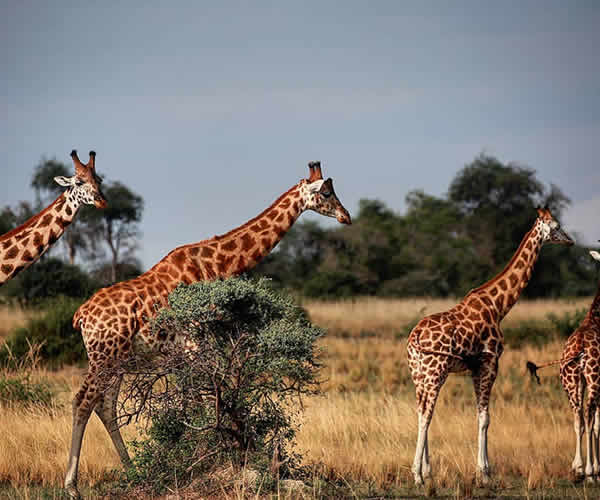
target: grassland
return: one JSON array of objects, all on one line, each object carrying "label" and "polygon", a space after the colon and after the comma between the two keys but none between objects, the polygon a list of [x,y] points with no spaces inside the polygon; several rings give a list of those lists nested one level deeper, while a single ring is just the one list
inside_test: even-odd
[{"label": "grassland", "polygon": [[[491,487],[482,490],[475,485],[476,425],[473,393],[469,377],[455,374],[449,378],[439,398],[430,433],[434,481],[424,490],[414,489],[410,472],[416,438],[416,419],[413,388],[406,364],[404,333],[420,316],[448,308],[454,301],[417,299],[413,300],[360,299],[342,302],[308,302],[304,304],[314,322],[328,329],[330,333],[320,342],[323,353],[323,396],[304,400],[304,417],[296,444],[313,476],[313,487],[306,496],[388,496],[413,497],[425,494],[459,498],[473,497],[592,498],[600,495],[600,489],[570,482],[569,477],[574,444],[571,413],[553,367],[542,372],[543,384],[539,386],[531,382],[524,369],[526,360],[544,361],[558,358],[563,340],[556,338],[541,347],[525,345],[517,349],[508,348],[503,356],[491,403],[490,456],[495,480]],[[0,407],[0,427],[4,436],[0,442],[0,494],[12,498],[59,498],[69,446],[71,424],[70,401],[83,375],[82,368],[66,367],[55,373],[37,367],[32,376],[51,381],[59,393],[56,404],[50,408]],[[109,439],[98,420],[93,416],[87,430],[82,453],[80,481],[92,499],[101,496],[101,486],[120,463]],[[502,325],[517,329],[522,322],[547,322],[548,313],[562,314],[589,307],[589,298],[575,301],[520,301]],[[0,337],[27,319],[29,311],[0,309],[0,325],[11,324],[0,331]],[[123,433],[130,439],[136,435],[136,429],[131,425]],[[244,496],[244,492],[236,491],[233,496]]]}]

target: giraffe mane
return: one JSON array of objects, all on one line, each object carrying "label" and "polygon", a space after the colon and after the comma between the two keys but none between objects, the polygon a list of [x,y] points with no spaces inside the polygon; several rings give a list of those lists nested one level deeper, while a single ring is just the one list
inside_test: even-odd
[{"label": "giraffe mane", "polygon": [[28,226],[32,225],[43,216],[52,209],[61,197],[65,197],[65,193],[63,192],[50,204],[37,214],[33,216],[26,221],[22,224],[6,233],[0,236],[0,241],[6,238],[9,238],[18,233],[19,233]]},{"label": "giraffe mane", "polygon": [[535,224],[525,235],[522,239],[517,250],[513,254],[511,258],[500,273],[488,281],[484,283],[478,287],[471,290],[467,295],[468,296],[472,294],[480,291],[490,286],[504,277],[504,276],[511,267],[516,260],[520,254],[522,249],[526,243],[529,239],[529,237],[535,228]]},{"label": "giraffe mane", "polygon": [[169,257],[172,253],[196,246],[207,244],[213,241],[218,241],[225,238],[233,236],[241,232],[261,218],[267,213],[285,197],[291,192],[298,187],[299,184],[296,184],[282,194],[264,210],[257,215],[240,226],[231,230],[228,232],[221,235],[216,235],[210,238],[196,242],[182,245],[170,251],[167,255],[148,270],[147,272],[153,270]]}]

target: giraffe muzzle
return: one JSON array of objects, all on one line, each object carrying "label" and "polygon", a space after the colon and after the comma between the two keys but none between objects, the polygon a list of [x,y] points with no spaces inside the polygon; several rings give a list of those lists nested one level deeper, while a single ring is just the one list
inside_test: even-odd
[{"label": "giraffe muzzle", "polygon": [[572,246],[574,244],[574,240],[560,227],[553,230],[551,234],[551,240],[556,243],[568,246]]},{"label": "giraffe muzzle", "polygon": [[341,210],[336,214],[336,218],[338,222],[342,224],[351,225],[352,223],[351,218],[348,212],[344,209],[342,212]]}]

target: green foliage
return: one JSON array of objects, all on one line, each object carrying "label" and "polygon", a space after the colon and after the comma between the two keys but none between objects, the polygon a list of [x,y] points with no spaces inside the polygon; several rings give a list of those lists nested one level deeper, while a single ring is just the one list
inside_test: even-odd
[{"label": "green foliage", "polygon": [[77,363],[86,360],[86,353],[80,333],[72,328],[72,317],[82,301],[78,299],[59,297],[43,304],[43,315],[29,319],[27,325],[16,329],[6,341],[0,350],[0,364],[11,367],[13,358],[20,358],[26,355],[32,344],[40,344],[39,356],[42,360],[46,361],[52,366],[59,366],[63,364]]},{"label": "green foliage", "polygon": [[49,383],[45,382],[37,382],[32,380],[29,374],[8,376],[0,376],[0,406],[4,407],[25,406],[23,407],[36,406],[50,406],[54,397],[54,393]]},{"label": "green foliage", "polygon": [[588,311],[584,307],[571,313],[565,312],[561,317],[553,313],[548,314],[548,320],[550,321],[558,335],[565,338],[571,335],[579,326],[585,317]]},{"label": "green foliage", "polygon": [[517,325],[510,327],[504,327],[503,332],[506,345],[510,348],[516,349],[526,345],[534,345],[540,347],[546,344],[556,337],[556,333],[549,321],[529,320],[520,321]]},{"label": "green foliage", "polygon": [[[451,182],[446,197],[436,197],[419,190],[410,192],[406,197],[406,209],[403,214],[395,213],[378,200],[362,199],[351,226],[321,229],[314,223],[297,225],[295,234],[284,238],[280,251],[273,253],[255,272],[272,276],[276,283],[281,283],[311,297],[345,297],[350,295],[459,297],[495,276],[509,261],[536,218],[535,206],[547,204],[557,219],[570,201],[555,185],[546,186],[538,179],[534,170],[515,164],[504,164],[496,158],[481,154],[458,172]],[[527,298],[590,295],[594,293],[593,267],[585,248],[546,245],[542,250],[529,283],[523,293]]]},{"label": "green foliage", "polygon": [[[146,411],[151,411],[152,423],[147,438],[134,444],[136,451],[133,468],[126,474],[130,486],[143,485],[158,493],[171,484],[184,485],[194,477],[202,477],[209,483],[213,472],[225,464],[243,465],[264,471],[273,459],[278,473],[284,475],[295,463],[295,456],[288,451],[296,429],[292,407],[294,399],[317,390],[317,352],[315,343],[323,332],[309,323],[304,312],[287,296],[275,293],[267,280],[231,279],[178,286],[169,297],[170,308],[161,310],[154,324],[157,335],[167,338],[176,333],[199,347],[186,352],[177,341],[166,354],[159,371],[149,376],[143,357],[124,368],[131,373],[131,366],[145,366],[142,370],[131,375],[124,393],[137,402],[143,402]],[[156,381],[163,378],[162,390],[156,391]]]},{"label": "green foliage", "polygon": [[98,287],[98,283],[82,270],[79,266],[68,264],[57,258],[47,258],[39,261],[23,271],[13,279],[5,284],[1,289],[4,296],[17,299],[23,303],[39,303],[47,299],[63,296],[78,298],[84,298],[90,296]]}]

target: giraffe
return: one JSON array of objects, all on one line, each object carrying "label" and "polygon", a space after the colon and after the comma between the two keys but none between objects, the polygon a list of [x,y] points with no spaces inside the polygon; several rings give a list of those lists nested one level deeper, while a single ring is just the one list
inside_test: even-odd
[{"label": "giraffe", "polygon": [[545,242],[572,245],[573,241],[563,230],[547,208],[537,208],[537,217],[531,229],[526,233],[514,255],[504,269],[494,278],[469,292],[464,299],[450,310],[425,317],[412,329],[407,342],[408,362],[415,388],[418,418],[418,437],[412,470],[416,484],[423,484],[423,479],[431,474],[428,444],[428,431],[438,394],[450,372],[470,370],[473,381],[478,415],[478,472],[482,483],[489,483],[490,475],[487,448],[487,431],[489,424],[489,399],[498,369],[498,362],[503,350],[503,336],[499,323],[513,306],[530,279],[534,265]]},{"label": "giraffe", "polygon": [[105,426],[124,465],[130,465],[130,459],[120,434],[116,419],[116,409],[120,380],[109,384],[103,378],[102,373],[110,372],[111,362],[126,359],[130,353],[138,351],[160,354],[161,348],[180,344],[181,340],[173,337],[167,338],[165,332],[152,332],[150,321],[158,307],[166,306],[169,293],[181,282],[188,283],[234,276],[251,269],[276,246],[304,210],[312,210],[329,217],[335,217],[341,224],[351,224],[350,216],[335,194],[331,178],[323,180],[320,162],[310,162],[309,167],[309,178],[301,180],[284,193],[259,215],[226,234],[176,248],[145,273],[136,278],[100,290],[78,309],[73,318],[73,326],[81,331],[89,362],[88,371],[80,388],[73,401],[73,423],[71,447],[64,487],[72,497],[78,498],[77,477],[81,445],[86,425],[93,410]]},{"label": "giraffe", "polygon": [[[568,338],[563,349],[560,359],[539,365],[535,365],[532,361],[527,362],[527,367],[533,376],[541,383],[536,370],[549,366],[560,364],[560,378],[561,384],[567,394],[574,418],[574,429],[576,437],[575,455],[571,467],[575,477],[585,476],[591,482],[598,478],[600,471],[599,440],[600,435],[600,284],[588,312],[578,327]],[[582,438],[586,434],[586,463],[584,471],[582,452]],[[600,253],[590,250],[590,254],[594,260],[600,261]],[[587,387],[587,406],[584,411],[584,398]]]},{"label": "giraffe", "polygon": [[0,236],[0,286],[39,259],[43,253],[57,241],[76,215],[81,205],[86,204],[93,205],[98,208],[105,208],[107,203],[100,189],[101,179],[95,174],[95,151],[90,151],[88,164],[82,164],[74,149],[71,154],[75,169],[75,175],[71,177],[60,176],[53,178],[58,184],[68,188],[53,203],[18,227]]}]

